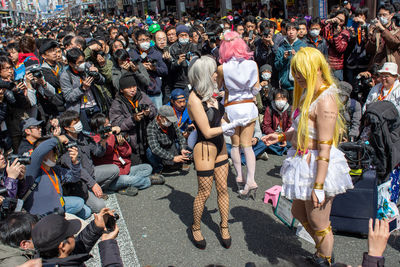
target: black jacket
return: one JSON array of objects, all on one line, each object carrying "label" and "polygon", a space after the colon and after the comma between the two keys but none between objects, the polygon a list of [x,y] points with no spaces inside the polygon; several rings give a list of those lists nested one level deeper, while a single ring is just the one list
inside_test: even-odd
[{"label": "black jacket", "polygon": [[[75,248],[71,254],[67,258],[62,258],[42,259],[43,266],[85,266],[84,262],[90,259],[92,256],[89,254],[93,247],[101,236],[103,232],[103,228],[98,228],[93,221],[81,231],[75,239]],[[119,251],[119,248],[116,240],[106,240],[99,243],[99,249],[102,265],[100,266],[123,266]]]},{"label": "black jacket", "polygon": [[196,44],[190,43],[182,46],[179,42],[174,42],[176,43],[172,44],[169,50],[172,58],[171,68],[168,74],[172,79],[170,87],[173,88],[180,88],[184,89],[189,83],[188,78],[188,73],[189,61],[185,60],[179,64],[178,63],[179,55],[186,54],[190,52],[193,54],[201,55]]}]

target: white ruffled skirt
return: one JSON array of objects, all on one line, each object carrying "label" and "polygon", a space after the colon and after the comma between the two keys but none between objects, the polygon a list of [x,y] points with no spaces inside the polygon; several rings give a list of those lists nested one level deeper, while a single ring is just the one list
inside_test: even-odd
[{"label": "white ruffled skirt", "polygon": [[235,121],[233,120],[243,119],[245,118],[251,120],[258,118],[258,110],[255,104],[253,103],[243,103],[239,104],[235,104],[225,107],[225,111],[230,122]]},{"label": "white ruffled skirt", "polygon": [[[283,184],[281,194],[289,199],[310,200],[317,173],[317,163],[315,159],[318,155],[318,150],[309,150],[308,153],[302,156],[296,155],[295,157],[296,150],[291,148],[288,152],[287,157],[284,161],[280,173],[282,177]],[[332,147],[330,153],[330,158],[327,175],[324,184],[324,189],[326,197],[332,197],[338,194],[344,193],[349,189],[353,188],[351,177],[349,174],[350,169],[345,158],[343,153],[335,147]],[[308,155],[310,155],[310,163],[307,162]]]}]

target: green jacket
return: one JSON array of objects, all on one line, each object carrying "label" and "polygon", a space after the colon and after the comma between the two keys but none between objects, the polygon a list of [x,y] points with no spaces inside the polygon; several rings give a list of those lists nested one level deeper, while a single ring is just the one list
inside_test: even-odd
[{"label": "green jacket", "polygon": [[34,254],[34,250],[24,250],[20,248],[16,248],[0,243],[0,267],[12,267],[20,265],[33,258]]}]

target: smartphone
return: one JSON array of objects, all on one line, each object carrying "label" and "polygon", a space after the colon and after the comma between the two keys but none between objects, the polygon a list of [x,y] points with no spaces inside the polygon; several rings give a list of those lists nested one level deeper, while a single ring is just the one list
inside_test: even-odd
[{"label": "smartphone", "polygon": [[399,229],[400,225],[400,217],[398,216],[394,217],[389,223],[389,232],[392,233],[394,231]]},{"label": "smartphone", "polygon": [[249,40],[252,40],[253,38],[253,33],[252,29],[249,33]]},{"label": "smartphone", "polygon": [[116,213],[114,213],[114,216],[113,216],[109,214],[105,214],[103,218],[104,218],[106,228],[108,232],[111,232],[115,230],[116,221],[119,219],[119,215]]}]

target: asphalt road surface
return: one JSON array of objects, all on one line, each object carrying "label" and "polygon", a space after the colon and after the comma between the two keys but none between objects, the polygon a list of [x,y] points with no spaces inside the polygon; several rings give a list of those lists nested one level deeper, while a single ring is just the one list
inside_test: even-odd
[{"label": "asphalt road surface", "polygon": [[[263,203],[264,191],[274,185],[281,185],[279,171],[283,157],[271,156],[268,161],[257,160],[256,179],[259,187],[255,201],[251,200],[246,201],[238,198],[234,181],[234,176],[231,171],[228,178],[228,189],[230,197],[230,206],[229,227],[232,238],[232,245],[230,249],[222,248],[220,241],[219,226],[220,218],[217,204],[215,187],[207,202],[203,215],[202,232],[207,242],[206,250],[198,250],[189,239],[190,234],[188,230],[192,222],[192,204],[197,191],[197,179],[192,165],[189,173],[185,175],[177,173],[166,175],[166,184],[161,186],[154,186],[142,191],[135,197],[130,197],[117,195],[112,197],[117,203],[112,203],[113,207],[118,204],[123,217],[121,234],[118,239],[121,248],[125,266],[206,266],[210,264],[217,264],[225,266],[244,266],[249,262],[255,263],[257,267],[264,266],[309,266],[304,260],[305,256],[311,255],[315,250],[313,245],[295,235],[295,229],[290,229],[286,226],[275,216],[271,205]],[[335,235],[335,241],[334,250],[336,261],[355,266],[361,265],[363,252],[367,250],[367,239],[355,236]],[[386,259],[386,266],[400,266],[400,237],[391,236],[384,255]]]}]

